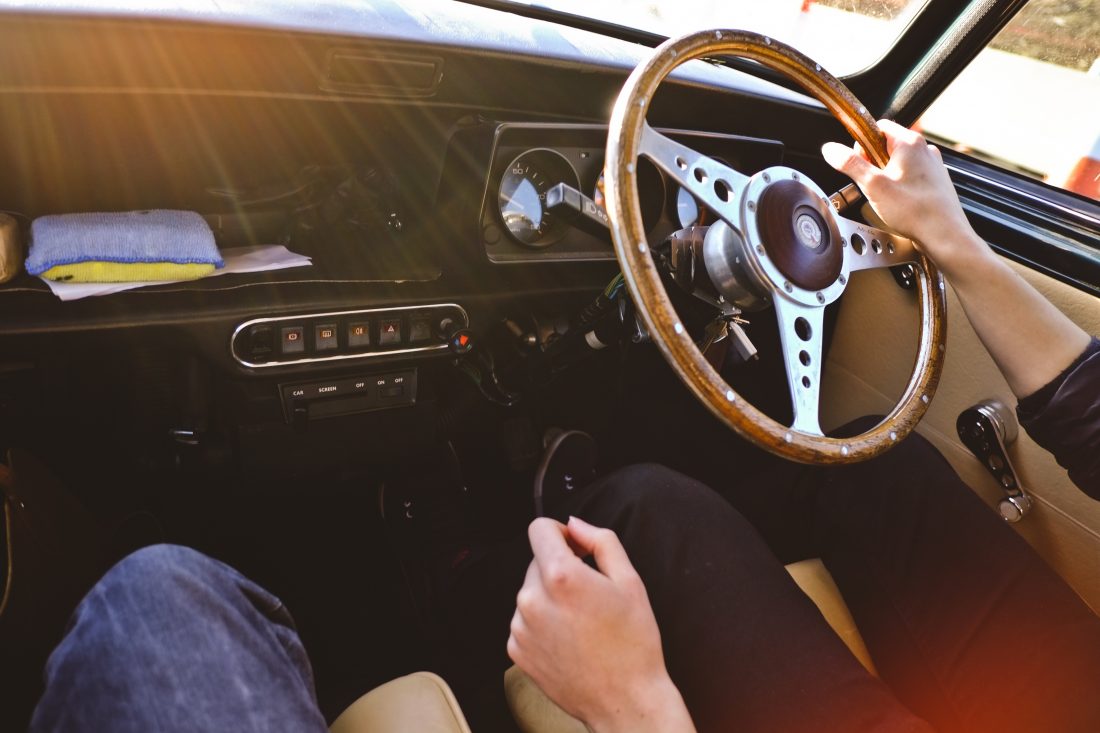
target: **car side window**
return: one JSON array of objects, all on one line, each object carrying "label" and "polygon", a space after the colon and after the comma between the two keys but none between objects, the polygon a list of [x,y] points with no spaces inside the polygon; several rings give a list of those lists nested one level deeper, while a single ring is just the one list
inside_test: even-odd
[{"label": "car side window", "polygon": [[1095,0],[1031,0],[934,102],[917,123],[929,139],[1029,177],[1100,201],[1100,4]]}]

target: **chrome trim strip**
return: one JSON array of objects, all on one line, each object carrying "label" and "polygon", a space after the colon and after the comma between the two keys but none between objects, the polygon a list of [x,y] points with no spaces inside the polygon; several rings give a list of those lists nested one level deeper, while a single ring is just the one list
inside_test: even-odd
[{"label": "chrome trim strip", "polygon": [[363,360],[386,356],[399,356],[411,354],[433,352],[447,349],[447,344],[440,344],[383,351],[301,358],[291,361],[253,363],[246,360],[237,354],[234,347],[236,337],[246,328],[256,324],[277,322],[294,319],[311,319],[340,316],[424,310],[442,308],[455,308],[461,313],[465,327],[469,327],[469,317],[465,309],[456,303],[434,303],[419,305],[313,313],[257,318],[246,321],[236,327],[230,337],[230,353],[234,360],[245,367],[256,369],[359,359]]},{"label": "chrome trim strip", "polygon": [[1100,227],[1100,219],[1083,212],[1063,206],[1020,189],[958,167],[950,163],[945,162],[945,167],[952,173],[958,174],[965,178],[1012,193],[1013,195],[1020,196],[1039,203],[1043,207],[1056,209],[1074,219],[1090,225]]}]

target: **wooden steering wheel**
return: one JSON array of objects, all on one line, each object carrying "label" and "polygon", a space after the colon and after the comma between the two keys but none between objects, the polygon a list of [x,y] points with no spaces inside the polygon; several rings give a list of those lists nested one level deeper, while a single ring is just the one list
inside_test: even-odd
[{"label": "wooden steering wheel", "polygon": [[[841,82],[796,50],[760,34],[737,30],[711,30],[665,41],[626,81],[612,113],[605,162],[606,205],[616,254],[637,310],[669,364],[700,401],[735,432],[773,453],[803,463],[845,463],[869,459],[901,441],[923,416],[937,387],[943,364],[946,333],[946,300],[944,278],[907,238],[840,216],[818,185],[796,170],[776,165],[748,177],[655,131],[644,119],[651,99],[666,75],[686,61],[717,54],[749,58],[786,75],[823,103],[881,168],[889,159],[884,136],[868,112]],[[702,251],[703,265],[721,303],[732,312],[758,310],[772,304],[777,315],[794,416],[791,426],[782,425],[755,408],[729,387],[704,357],[674,310],[645,237],[637,186],[637,156],[645,156],[714,212],[719,220],[708,229]],[[852,271],[910,263],[916,267],[920,317],[919,345],[912,375],[898,403],[881,423],[861,435],[842,439],[824,437],[818,421],[824,308],[841,297]]]}]

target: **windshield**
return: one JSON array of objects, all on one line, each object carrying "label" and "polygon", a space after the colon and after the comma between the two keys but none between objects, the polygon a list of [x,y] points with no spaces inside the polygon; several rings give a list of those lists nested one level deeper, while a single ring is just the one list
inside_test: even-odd
[{"label": "windshield", "polygon": [[737,28],[759,32],[780,40],[800,50],[838,76],[850,75],[869,67],[888,50],[914,16],[925,4],[927,0],[514,0],[519,2],[618,24],[671,37],[694,31],[713,28]]}]

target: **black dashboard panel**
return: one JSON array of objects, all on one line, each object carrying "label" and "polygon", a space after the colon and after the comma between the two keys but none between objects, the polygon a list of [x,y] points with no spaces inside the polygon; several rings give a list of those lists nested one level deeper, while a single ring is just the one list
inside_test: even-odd
[{"label": "black dashboard panel", "polygon": [[[8,166],[0,187],[0,205],[28,217],[71,211],[185,208],[218,218],[235,212],[209,194],[212,188],[248,188],[291,179],[307,166],[374,166],[396,175],[410,212],[399,250],[319,237],[311,244],[312,268],[235,276],[138,290],[73,302],[59,302],[39,280],[25,276],[0,286],[0,352],[31,355],[50,335],[114,331],[138,345],[147,329],[189,345],[224,370],[248,374],[226,347],[235,328],[248,319],[453,302],[464,304],[475,329],[503,303],[551,298],[577,301],[604,286],[617,270],[606,239],[573,231],[538,251],[502,236],[491,255],[484,228],[501,217],[485,204],[496,197],[500,170],[530,146],[561,150],[576,162],[579,188],[590,196],[600,169],[608,109],[626,74],[648,51],[628,42],[539,21],[533,37],[530,20],[455,3],[433,19],[385,0],[373,0],[326,14],[259,3],[231,10],[143,12],[99,2],[58,3],[58,12],[0,12],[0,68],[16,70],[0,83],[0,120],[7,132],[0,148]],[[693,129],[691,144],[750,172],[801,152],[762,137],[794,140],[797,130],[836,127],[813,100],[746,74],[701,63],[677,71],[653,102],[650,121],[663,129]],[[655,239],[673,228],[677,213],[667,185],[661,180],[651,206]],[[335,368],[334,364],[310,363],[284,367],[295,374]],[[415,90],[390,88],[381,81],[408,77]],[[261,243],[241,240],[227,233],[218,246]]]}]

